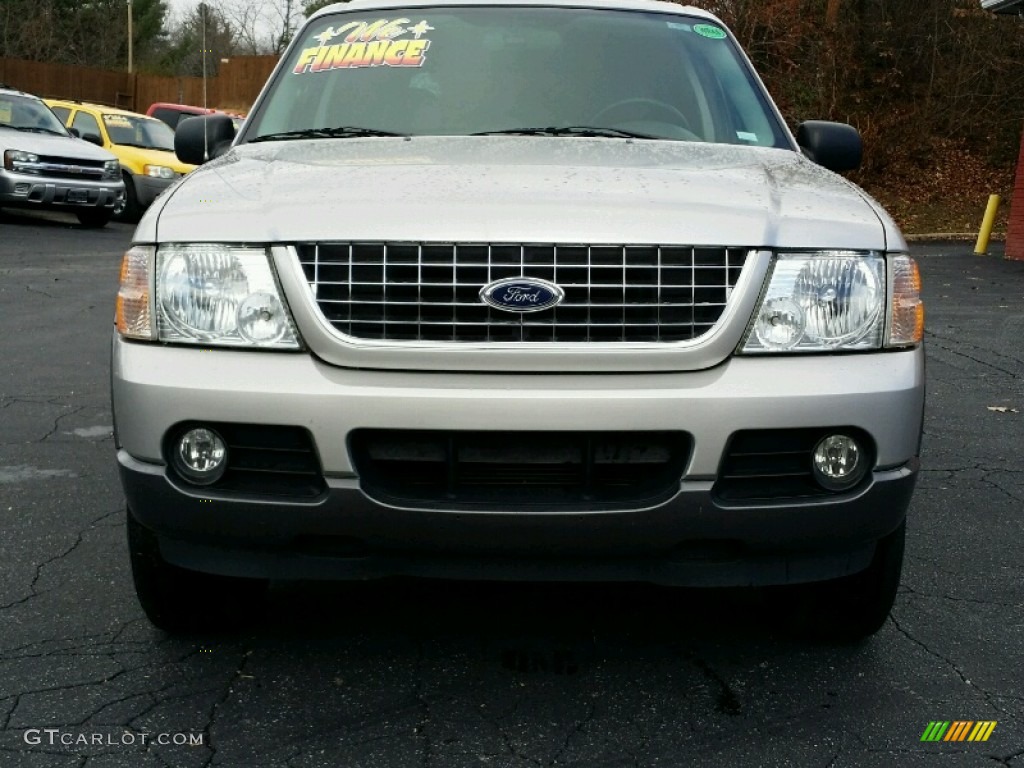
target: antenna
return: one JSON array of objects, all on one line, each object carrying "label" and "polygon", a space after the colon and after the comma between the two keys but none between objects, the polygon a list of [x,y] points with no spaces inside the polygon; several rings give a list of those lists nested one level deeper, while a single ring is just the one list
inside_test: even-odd
[{"label": "antenna", "polygon": [[[200,3],[202,35],[202,60],[203,106],[204,110],[208,108],[207,103],[207,46],[206,37],[207,15],[207,3]],[[208,131],[208,127],[204,117],[204,159],[209,160]]]}]

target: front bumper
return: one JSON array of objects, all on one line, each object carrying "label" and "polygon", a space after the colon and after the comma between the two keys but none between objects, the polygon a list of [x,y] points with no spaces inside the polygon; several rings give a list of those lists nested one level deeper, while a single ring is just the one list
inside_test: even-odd
[{"label": "front bumper", "polygon": [[68,209],[80,209],[113,208],[115,204],[124,194],[124,185],[122,181],[101,182],[88,180],[58,179],[50,179],[36,175],[20,174],[3,171],[0,175],[0,205],[24,207],[52,207]]},{"label": "front bumper", "polygon": [[[677,584],[733,585],[783,583],[836,577],[865,568],[876,541],[895,529],[904,518],[915,481],[923,405],[924,350],[858,355],[733,358],[715,368],[681,374],[522,375],[364,371],[331,367],[308,355],[180,348],[114,340],[112,385],[121,475],[129,505],[140,522],[157,532],[168,560],[200,570],[250,576],[363,578],[392,574],[489,578],[632,579]],[[648,508],[610,511],[514,512],[406,509],[372,500],[362,492],[348,451],[347,436],[354,429],[534,430],[685,431],[693,436],[693,451],[676,495]],[[310,430],[328,488],[313,501],[241,498],[184,488],[167,477],[162,446],[167,431],[184,420],[294,425]],[[739,430],[830,426],[853,426],[872,436],[877,459],[870,481],[847,495],[760,504],[724,504],[711,493],[729,437]]]},{"label": "front bumper", "polygon": [[173,179],[155,178],[142,174],[138,174],[131,177],[135,186],[137,203],[141,209],[148,208],[157,197],[177,181],[180,176]]},{"label": "front bumper", "polygon": [[710,495],[711,482],[684,482],[674,499],[650,509],[591,513],[482,513],[411,510],[385,506],[363,495],[356,479],[331,479],[327,493],[313,503],[303,504],[208,497],[183,491],[167,479],[163,467],[135,461],[123,449],[117,454],[128,506],[139,522],[159,533],[163,557],[180,566],[205,572],[260,578],[366,579],[398,575],[443,578],[555,581],[638,581],[681,586],[745,586],[796,583],[836,578],[863,570],[870,562],[876,541],[897,528],[903,519],[916,481],[917,460],[899,469],[876,472],[869,487],[852,496],[796,506],[722,507]]}]

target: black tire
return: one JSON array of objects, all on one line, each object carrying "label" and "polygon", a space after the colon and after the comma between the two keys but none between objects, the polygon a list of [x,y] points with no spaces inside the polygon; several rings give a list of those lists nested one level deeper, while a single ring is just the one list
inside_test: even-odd
[{"label": "black tire", "polygon": [[895,531],[878,541],[871,564],[866,570],[843,578],[787,589],[796,600],[793,627],[799,634],[813,640],[841,644],[857,643],[876,633],[886,622],[899,588],[905,545],[905,521]]},{"label": "black tire", "polygon": [[107,225],[113,216],[113,209],[102,208],[76,211],[76,215],[83,227],[88,228],[101,228]]},{"label": "black tire", "polygon": [[114,212],[114,217],[119,221],[130,223],[137,223],[141,214],[139,207],[138,199],[134,184],[129,173],[123,173],[123,178],[125,189],[125,197],[121,204],[115,205]]},{"label": "black tire", "polygon": [[137,521],[129,509],[127,515],[127,536],[134,583],[138,599],[151,624],[171,634],[237,630],[249,624],[262,612],[268,584],[266,580],[231,577],[198,572],[182,568],[167,562],[161,555],[156,535]]}]

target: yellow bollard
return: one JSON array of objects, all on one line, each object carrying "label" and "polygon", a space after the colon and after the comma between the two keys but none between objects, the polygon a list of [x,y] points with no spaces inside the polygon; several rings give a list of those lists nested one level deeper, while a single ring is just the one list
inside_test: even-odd
[{"label": "yellow bollard", "polygon": [[1000,203],[1000,196],[994,194],[990,196],[974,252],[977,255],[986,255],[991,234]]}]

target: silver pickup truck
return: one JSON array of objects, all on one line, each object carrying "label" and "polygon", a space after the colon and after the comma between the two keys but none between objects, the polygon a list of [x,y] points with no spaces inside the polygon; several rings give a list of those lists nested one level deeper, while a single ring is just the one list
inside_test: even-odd
[{"label": "silver pickup truck", "polygon": [[808,121],[793,136],[731,33],[706,11],[646,0],[466,0],[441,3],[357,0],[318,11],[296,36],[238,133],[225,115],[194,118],[178,127],[175,150],[183,161],[203,165],[157,201],[141,222],[124,260],[116,311],[112,379],[117,445],[135,584],[148,618],[168,632],[242,621],[258,607],[270,578],[366,579],[390,575],[484,579],[643,581],[670,585],[729,586],[784,585],[827,635],[852,640],[876,632],[889,612],[900,580],[906,515],[917,473],[924,396],[923,317],[919,273],[893,220],[867,194],[837,174],[860,164],[861,139],[850,125]]}]

